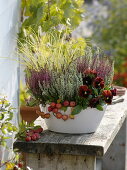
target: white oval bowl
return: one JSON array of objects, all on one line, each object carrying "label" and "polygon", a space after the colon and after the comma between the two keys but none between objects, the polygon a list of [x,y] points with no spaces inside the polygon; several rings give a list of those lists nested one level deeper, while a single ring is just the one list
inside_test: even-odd
[{"label": "white oval bowl", "polygon": [[[100,124],[101,121],[104,115],[106,108],[106,104],[103,108],[103,111],[100,111],[95,108],[91,108],[89,107],[86,109],[81,111],[79,114],[75,115],[75,118],[73,119],[69,119],[65,121],[62,119],[58,119],[51,113],[51,117],[49,119],[45,119],[46,124],[48,128],[48,130],[61,133],[79,134],[86,133],[91,133],[95,132]],[[71,114],[71,109],[69,106],[66,112],[60,111],[62,114],[66,114],[67,115]],[[40,104],[40,107],[41,111],[47,113],[48,111],[47,112],[48,104],[46,107],[42,107]]]}]

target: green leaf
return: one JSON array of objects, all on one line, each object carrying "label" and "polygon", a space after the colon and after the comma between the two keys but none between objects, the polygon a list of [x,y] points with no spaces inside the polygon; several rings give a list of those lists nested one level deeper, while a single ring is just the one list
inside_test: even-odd
[{"label": "green leaf", "polygon": [[39,126],[35,126],[34,128],[35,130],[39,128],[41,128],[41,126],[37,125]]},{"label": "green leaf", "polygon": [[1,138],[5,140],[6,139],[10,139],[12,137],[3,137]]},{"label": "green leaf", "polygon": [[4,114],[0,113],[0,120],[3,120],[4,118]]},{"label": "green leaf", "polygon": [[66,112],[67,108],[68,107],[62,107],[61,110],[64,110],[62,111]]},{"label": "green leaf", "polygon": [[82,109],[83,107],[83,110],[87,109],[88,106],[87,105],[83,105]]},{"label": "green leaf", "polygon": [[98,90],[95,88],[93,88],[94,93],[97,97],[98,93]]},{"label": "green leaf", "polygon": [[8,110],[9,116],[10,117],[5,120],[8,121],[12,120],[13,116],[13,112],[9,111]]},{"label": "green leaf", "polygon": [[74,115],[79,114],[83,108],[81,105],[76,105],[78,106],[75,106],[71,114]]},{"label": "green leaf", "polygon": [[1,130],[3,134],[7,134],[7,130],[6,130],[2,128],[1,129]]},{"label": "green leaf", "polygon": [[13,131],[16,132],[18,131],[17,127],[13,126]]},{"label": "green leaf", "polygon": [[88,100],[92,99],[93,97],[94,96],[90,95],[88,96]]},{"label": "green leaf", "polygon": [[96,107],[99,111],[103,111],[103,107],[101,105],[97,105]]},{"label": "green leaf", "polygon": [[1,144],[2,146],[6,147],[6,145],[7,145],[5,141],[2,141]]}]

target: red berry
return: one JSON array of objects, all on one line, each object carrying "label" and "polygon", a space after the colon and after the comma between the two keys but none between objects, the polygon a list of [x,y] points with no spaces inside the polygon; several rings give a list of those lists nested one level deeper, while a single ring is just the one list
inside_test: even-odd
[{"label": "red berry", "polygon": [[56,108],[54,108],[53,111],[54,113],[58,113],[58,109]]},{"label": "red berry", "polygon": [[68,115],[62,115],[62,118],[65,122],[68,118]]},{"label": "red berry", "polygon": [[43,128],[39,128],[35,130],[34,129],[35,133],[41,133],[43,130]]},{"label": "red berry", "polygon": [[18,167],[16,166],[14,166],[13,170],[18,170]]},{"label": "red berry", "polygon": [[37,139],[40,139],[40,137],[39,133],[35,133],[34,135],[35,135]]},{"label": "red berry", "polygon": [[56,115],[57,120],[58,119],[61,119],[62,117],[62,115],[59,111]]},{"label": "red berry", "polygon": [[49,105],[53,108],[55,108],[56,104],[57,103],[53,102]]},{"label": "red berry", "polygon": [[70,103],[70,107],[75,107],[76,106],[76,102],[75,101],[71,101]]},{"label": "red berry", "polygon": [[59,102],[57,105],[56,103],[56,108],[60,109],[62,106]]},{"label": "red berry", "polygon": [[31,137],[29,136],[27,136],[25,140],[27,141],[25,142],[27,142],[31,141]]},{"label": "red berry", "polygon": [[19,162],[18,165],[19,168],[22,168],[23,167],[23,163]]},{"label": "red berry", "polygon": [[50,112],[54,109],[50,106],[48,108],[49,113]]},{"label": "red berry", "polygon": [[37,138],[35,134],[34,133],[31,137],[32,140],[35,141],[37,140]]},{"label": "red berry", "polygon": [[48,113],[47,112],[44,116],[44,118],[49,119],[50,118],[50,114]]},{"label": "red berry", "polygon": [[63,105],[66,107],[69,106],[69,101],[64,101]]}]

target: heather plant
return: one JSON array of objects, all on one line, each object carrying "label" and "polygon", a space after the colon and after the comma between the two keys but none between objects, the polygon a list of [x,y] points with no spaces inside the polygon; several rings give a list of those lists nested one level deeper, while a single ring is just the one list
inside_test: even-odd
[{"label": "heather plant", "polygon": [[66,70],[62,72],[58,73],[53,71],[51,77],[51,82],[47,87],[47,84],[43,83],[44,84],[39,83],[40,89],[41,89],[41,93],[43,97],[43,100],[41,101],[45,101],[45,99],[49,99],[46,101],[54,101],[56,102],[59,98],[61,101],[68,100],[75,100],[75,95],[76,97],[78,93],[78,89],[81,84],[82,86],[82,77],[81,73],[78,73],[78,72],[74,65],[72,65]]},{"label": "heather plant", "polygon": [[86,48],[84,56],[81,57],[77,59],[77,68],[79,72],[83,73],[85,69],[86,70],[90,69],[92,70],[96,70],[97,72],[97,76],[102,78],[104,79],[106,84],[109,85],[111,85],[113,80],[114,66],[114,62],[111,58],[110,56],[109,56],[103,51],[98,47],[87,47],[87,50]]}]

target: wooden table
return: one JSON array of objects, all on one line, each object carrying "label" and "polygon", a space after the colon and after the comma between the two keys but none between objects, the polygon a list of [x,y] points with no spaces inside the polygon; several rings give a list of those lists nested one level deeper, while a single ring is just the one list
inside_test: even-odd
[{"label": "wooden table", "polygon": [[125,166],[126,160],[126,127],[127,105],[127,95],[126,93],[124,102],[118,103],[107,107],[105,115],[98,129],[95,133],[89,134],[71,135],[73,134],[62,134],[56,133],[46,130],[42,133],[41,138],[37,141],[33,142],[29,142],[17,141],[14,144],[14,148],[18,148],[22,152],[26,153],[26,165],[30,167],[34,170],[102,170],[100,169],[107,170],[125,170],[126,164]]}]

